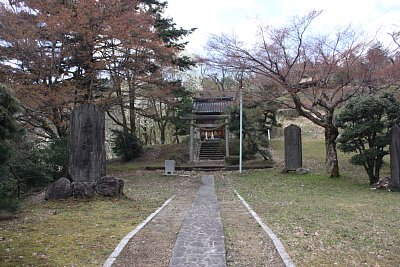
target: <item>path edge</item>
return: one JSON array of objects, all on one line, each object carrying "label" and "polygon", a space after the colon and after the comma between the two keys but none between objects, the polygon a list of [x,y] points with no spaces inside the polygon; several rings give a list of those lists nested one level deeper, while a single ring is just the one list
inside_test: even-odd
[{"label": "path edge", "polygon": [[233,190],[242,203],[253,217],[263,229],[271,239],[280,256],[284,263],[286,267],[294,267],[296,266],[286,251],[282,243],[279,239],[273,232],[261,219],[257,214],[250,206],[241,196],[235,189]]},{"label": "path edge", "polygon": [[175,196],[173,196],[164,202],[162,206],[161,206],[155,211],[151,214],[141,223],[133,230],[129,233],[122,239],[114,250],[105,262],[103,266],[104,267],[111,267],[114,262],[119,255],[132,237],[138,232],[148,223],[166,206],[170,203]]}]

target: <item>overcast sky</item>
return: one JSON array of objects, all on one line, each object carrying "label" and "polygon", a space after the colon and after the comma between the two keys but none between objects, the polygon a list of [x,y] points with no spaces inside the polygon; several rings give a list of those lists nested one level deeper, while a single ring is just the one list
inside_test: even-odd
[{"label": "overcast sky", "polygon": [[339,26],[345,26],[350,23],[366,32],[372,35],[380,28],[380,38],[384,43],[389,41],[387,32],[392,32],[397,24],[400,30],[400,0],[200,0],[167,0],[168,4],[166,15],[173,18],[174,22],[179,26],[187,29],[195,27],[199,28],[187,39],[190,43],[187,48],[188,53],[200,53],[207,41],[209,35],[222,33],[235,34],[245,40],[252,40],[256,33],[256,26],[266,23],[276,25],[284,23],[291,15],[303,15],[312,9],[323,10],[322,15],[315,21],[314,26],[324,31],[328,30],[332,31]]}]

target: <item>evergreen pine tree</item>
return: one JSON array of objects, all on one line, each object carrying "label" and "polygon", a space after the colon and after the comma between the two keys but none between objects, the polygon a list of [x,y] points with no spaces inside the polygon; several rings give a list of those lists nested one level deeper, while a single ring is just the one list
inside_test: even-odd
[{"label": "evergreen pine tree", "polygon": [[396,101],[393,95],[389,94],[385,94],[379,97],[373,96],[364,96],[352,99],[345,106],[336,117],[336,125],[344,130],[338,139],[339,145],[339,149],[346,153],[355,152],[356,154],[351,157],[351,163],[357,165],[362,165],[367,173],[371,184],[376,183],[379,179],[380,173],[383,163],[383,157],[389,153],[389,131],[393,125],[400,122],[400,103]]}]

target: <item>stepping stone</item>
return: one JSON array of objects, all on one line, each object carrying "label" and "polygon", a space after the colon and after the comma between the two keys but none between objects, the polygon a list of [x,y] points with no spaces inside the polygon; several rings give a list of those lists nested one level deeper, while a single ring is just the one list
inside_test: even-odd
[{"label": "stepping stone", "polygon": [[203,184],[200,188],[194,201],[191,209],[186,217],[178,236],[170,263],[169,267],[187,267],[191,266],[196,267],[226,267],[224,236],[223,229],[220,216],[220,212],[214,186],[214,175],[206,175],[201,178]]}]

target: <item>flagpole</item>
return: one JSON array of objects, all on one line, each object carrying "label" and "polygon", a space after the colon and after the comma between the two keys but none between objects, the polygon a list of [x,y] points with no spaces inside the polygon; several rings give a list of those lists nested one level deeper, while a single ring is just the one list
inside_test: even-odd
[{"label": "flagpole", "polygon": [[240,144],[239,163],[239,172],[241,175],[242,171],[242,167],[243,149],[243,87],[241,81],[240,84],[240,128],[239,132],[240,136]]}]

